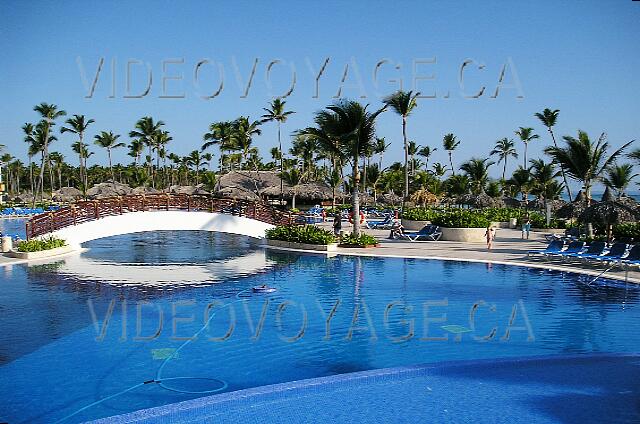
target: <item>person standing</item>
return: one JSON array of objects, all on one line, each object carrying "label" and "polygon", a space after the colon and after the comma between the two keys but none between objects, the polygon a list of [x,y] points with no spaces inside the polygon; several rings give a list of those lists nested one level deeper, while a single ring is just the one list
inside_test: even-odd
[{"label": "person standing", "polygon": [[523,222],[522,227],[522,239],[526,239],[528,240],[530,236],[531,224],[530,220],[528,216],[526,216]]},{"label": "person standing", "polygon": [[342,228],[342,214],[340,210],[339,210],[335,213],[333,225],[334,233],[337,236],[339,236]]}]

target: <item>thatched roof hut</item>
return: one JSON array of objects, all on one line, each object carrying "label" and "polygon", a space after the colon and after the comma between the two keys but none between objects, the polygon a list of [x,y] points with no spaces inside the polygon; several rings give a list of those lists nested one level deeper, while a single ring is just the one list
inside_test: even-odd
[{"label": "thatched roof hut", "polygon": [[606,200],[593,204],[584,210],[580,215],[580,220],[587,222],[595,223],[603,225],[637,221],[640,216],[636,208],[629,207],[624,204],[619,202],[614,198],[606,197],[611,200]]},{"label": "thatched roof hut", "polygon": [[[556,212],[556,216],[560,218],[571,218],[580,217],[584,212],[586,208],[586,197],[581,190],[576,196],[573,202],[567,203],[559,208]],[[592,206],[598,203],[594,200],[591,200]]]},{"label": "thatched roof hut", "polygon": [[522,200],[516,198],[504,196],[501,200],[503,204],[507,207],[512,208],[518,208],[526,206],[526,202]]},{"label": "thatched roof hut", "polygon": [[52,200],[56,202],[69,203],[75,202],[83,197],[83,195],[81,191],[74,187],[63,187],[53,193]]},{"label": "thatched roof hut", "polygon": [[[527,203],[527,208],[530,209],[545,210],[546,208],[544,199],[539,198],[532,200]],[[547,200],[547,202],[551,207],[552,213],[557,211],[564,206],[567,202],[557,199],[552,200]]]},{"label": "thatched roof hut", "polygon": [[133,189],[131,193],[132,194],[141,195],[148,194],[152,194],[159,193],[160,191],[151,187],[147,187],[142,186],[134,188]]},{"label": "thatched roof hut", "polygon": [[131,194],[133,190],[128,185],[117,182],[108,181],[103,183],[97,184],[90,188],[87,192],[87,197],[91,199],[97,199]]}]

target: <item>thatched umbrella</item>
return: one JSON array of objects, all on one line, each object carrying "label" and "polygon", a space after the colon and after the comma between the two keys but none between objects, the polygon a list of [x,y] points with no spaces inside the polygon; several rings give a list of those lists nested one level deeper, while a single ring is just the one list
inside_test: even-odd
[{"label": "thatched umbrella", "polygon": [[160,191],[154,188],[150,187],[139,186],[141,187],[137,187],[132,190],[131,194],[141,195],[146,194],[153,194],[161,192]]},{"label": "thatched umbrella", "polygon": [[545,199],[538,198],[527,203],[527,208],[530,209],[546,210],[546,204],[550,205],[553,213],[557,211],[564,206],[567,202],[557,199],[547,200],[545,205]]},{"label": "thatched umbrella", "polygon": [[483,192],[479,194],[472,194],[468,193],[457,197],[456,203],[473,207],[478,208],[498,207],[501,206],[501,202],[499,200],[495,199]]},{"label": "thatched umbrella", "polygon": [[32,203],[34,199],[34,195],[30,193],[23,193],[18,195],[13,198],[13,202],[18,203]]},{"label": "thatched umbrella", "polygon": [[[581,190],[577,195],[573,202],[567,203],[559,208],[556,212],[556,216],[560,218],[573,218],[578,217],[582,215],[586,209],[586,197]],[[597,204],[593,199],[592,202],[592,206]]]},{"label": "thatched umbrella", "polygon": [[607,234],[607,238],[611,240],[612,226],[615,224],[627,222],[636,222],[640,216],[636,208],[630,207],[620,202],[614,197],[612,193],[607,193],[608,187],[604,194],[601,202],[596,203],[585,209],[579,219],[585,222],[600,224],[606,227]]},{"label": "thatched umbrella", "polygon": [[377,200],[381,203],[388,205],[394,206],[402,202],[402,197],[393,193],[385,193],[378,196]]},{"label": "thatched umbrella", "polygon": [[518,208],[522,207],[526,205],[526,203],[521,200],[512,197],[508,197],[506,196],[501,199],[503,204],[507,207],[514,208]]}]

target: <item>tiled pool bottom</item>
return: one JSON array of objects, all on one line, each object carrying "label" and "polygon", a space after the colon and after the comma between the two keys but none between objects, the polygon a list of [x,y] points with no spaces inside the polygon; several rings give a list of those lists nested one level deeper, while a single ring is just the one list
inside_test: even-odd
[{"label": "tiled pool bottom", "polygon": [[640,355],[583,355],[526,358],[522,359],[470,361],[421,366],[392,368],[339,375],[260,387],[201,398],[94,421],[100,424],[145,423],[264,423],[285,422],[366,423],[463,422],[486,423],[640,423]]}]

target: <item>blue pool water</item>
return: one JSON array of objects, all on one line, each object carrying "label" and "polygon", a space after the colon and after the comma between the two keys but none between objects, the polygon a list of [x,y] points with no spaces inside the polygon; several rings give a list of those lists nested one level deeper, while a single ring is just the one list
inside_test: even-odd
[{"label": "blue pool water", "polygon": [[25,224],[25,219],[21,218],[0,218],[0,233],[13,236],[18,236],[23,239],[27,238],[26,237]]},{"label": "blue pool water", "polygon": [[[0,421],[33,423],[57,421],[96,401],[155,378],[163,361],[204,325],[208,312],[216,311],[207,330],[166,363],[161,378],[193,377],[171,381],[169,390],[151,382],[73,415],[66,422],[78,422],[201,397],[227,383],[226,391],[364,370],[457,360],[518,357],[540,355],[637,352],[640,341],[639,288],[603,280],[589,285],[591,278],[516,267],[409,259],[303,255],[263,250],[258,243],[239,236],[193,232],[163,233],[120,236],[88,243],[89,251],[53,263],[0,269]],[[270,295],[254,295],[250,288],[264,284],[279,289]]]}]

